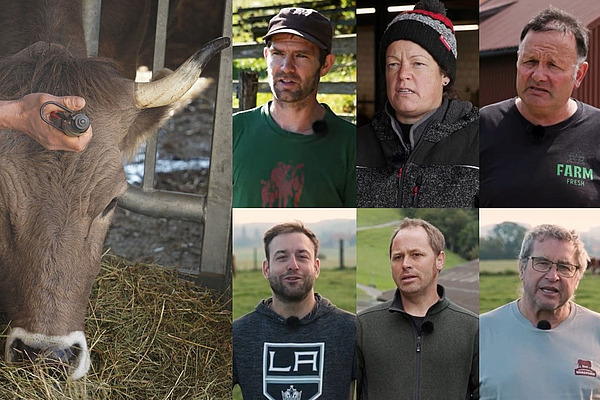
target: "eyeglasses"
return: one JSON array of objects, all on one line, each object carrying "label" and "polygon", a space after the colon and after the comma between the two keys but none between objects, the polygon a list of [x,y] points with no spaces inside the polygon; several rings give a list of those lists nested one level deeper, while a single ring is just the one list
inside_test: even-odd
[{"label": "eyeglasses", "polygon": [[551,269],[553,265],[557,265],[557,274],[563,277],[570,278],[574,276],[579,267],[571,264],[559,262],[553,262],[543,257],[535,257],[531,256],[527,258],[532,260],[532,268],[536,271],[546,273]]}]

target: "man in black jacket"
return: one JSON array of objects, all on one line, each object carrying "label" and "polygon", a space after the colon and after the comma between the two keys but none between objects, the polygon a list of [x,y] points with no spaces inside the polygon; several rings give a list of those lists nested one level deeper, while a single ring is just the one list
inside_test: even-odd
[{"label": "man in black jacket", "polygon": [[382,37],[379,58],[380,67],[385,73],[387,100],[385,107],[376,114],[370,124],[360,127],[357,134],[357,207],[421,207],[436,208],[477,207],[479,184],[479,111],[471,103],[454,99],[450,94],[456,77],[457,45],[452,23],[447,17],[444,5],[437,0],[422,0],[417,3],[414,10],[401,13],[389,24]]}]

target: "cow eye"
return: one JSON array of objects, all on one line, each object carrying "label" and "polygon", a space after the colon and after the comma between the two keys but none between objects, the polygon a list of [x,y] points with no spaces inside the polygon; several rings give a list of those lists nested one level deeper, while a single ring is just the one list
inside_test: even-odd
[{"label": "cow eye", "polygon": [[113,198],[106,208],[104,210],[102,213],[102,217],[106,216],[109,213],[115,208],[118,202],[118,198]]}]

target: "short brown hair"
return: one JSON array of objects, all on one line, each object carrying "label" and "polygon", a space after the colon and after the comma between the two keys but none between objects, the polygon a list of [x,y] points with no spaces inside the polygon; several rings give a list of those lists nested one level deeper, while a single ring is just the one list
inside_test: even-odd
[{"label": "short brown hair", "polygon": [[430,245],[437,257],[445,248],[445,240],[444,236],[439,229],[423,219],[404,218],[393,234],[390,240],[389,251],[389,255],[391,259],[392,244],[395,238],[400,231],[407,228],[411,228],[422,227],[426,231]]},{"label": "short brown hair", "polygon": [[290,233],[296,233],[296,232],[305,234],[309,238],[313,244],[315,257],[317,257],[319,249],[319,240],[315,234],[300,221],[295,221],[293,222],[289,222],[276,225],[271,228],[265,233],[263,238],[265,253],[267,261],[269,261],[270,257],[269,245],[274,238],[279,235]]}]

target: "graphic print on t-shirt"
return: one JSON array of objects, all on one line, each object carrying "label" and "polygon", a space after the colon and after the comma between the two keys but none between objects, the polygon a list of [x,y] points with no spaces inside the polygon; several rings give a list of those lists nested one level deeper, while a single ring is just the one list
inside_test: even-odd
[{"label": "graphic print on t-shirt", "polygon": [[261,188],[262,207],[289,207],[291,202],[294,207],[299,207],[300,200],[302,193],[305,179],[303,169],[305,164],[301,163],[295,165],[278,162],[276,167],[272,170],[268,181],[261,179],[262,189]]},{"label": "graphic print on t-shirt", "polygon": [[582,186],[586,186],[586,183],[593,184],[594,178],[595,176],[594,171],[591,166],[587,165],[585,156],[580,152],[574,152],[567,157],[566,162],[556,162],[556,176],[563,180],[567,185]]},{"label": "graphic print on t-shirt", "polygon": [[577,367],[574,371],[575,375],[580,375],[592,377],[596,377],[597,376],[596,372],[592,367],[592,361],[589,360],[579,359],[577,361]]},{"label": "graphic print on t-shirt", "polygon": [[321,342],[313,343],[273,343],[265,342],[263,349],[263,393],[269,400],[311,400],[318,399],[322,392],[325,343]]}]

